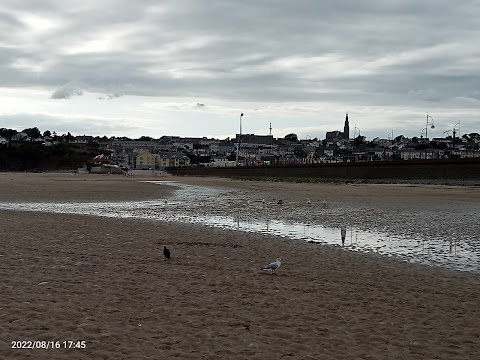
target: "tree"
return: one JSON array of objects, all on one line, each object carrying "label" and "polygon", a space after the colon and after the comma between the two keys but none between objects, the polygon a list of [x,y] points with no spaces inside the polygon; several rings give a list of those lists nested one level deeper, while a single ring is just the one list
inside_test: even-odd
[{"label": "tree", "polygon": [[17,132],[16,130],[12,129],[1,128],[0,131],[0,136],[2,136],[8,140],[10,140]]},{"label": "tree", "polygon": [[423,144],[418,144],[413,146],[414,149],[417,150],[425,150],[427,148],[427,144],[421,143]]},{"label": "tree", "polygon": [[27,134],[30,138],[35,139],[37,139],[41,137],[41,133],[37,127],[33,127],[35,128],[27,128],[22,131],[23,133]]},{"label": "tree", "polygon": [[43,133],[43,137],[50,137],[51,136],[51,132],[48,130],[47,130]]},{"label": "tree", "polygon": [[298,136],[296,134],[292,133],[291,134],[287,134],[284,138],[286,140],[288,140],[294,142],[298,142]]},{"label": "tree", "polygon": [[69,131],[67,134],[63,134],[61,137],[62,141],[64,141],[68,142],[73,140],[74,138]]},{"label": "tree", "polygon": [[364,136],[359,135],[354,139],[354,143],[355,147],[358,147],[362,145],[365,145],[366,139],[366,137]]},{"label": "tree", "polygon": [[142,136],[139,138],[134,140],[139,141],[151,141],[154,139],[148,136]]},{"label": "tree", "polygon": [[472,139],[480,137],[479,133],[470,133],[469,135],[470,139]]},{"label": "tree", "polygon": [[447,148],[447,144],[444,142],[431,141],[430,144],[431,147],[435,149],[439,149],[444,150]]}]

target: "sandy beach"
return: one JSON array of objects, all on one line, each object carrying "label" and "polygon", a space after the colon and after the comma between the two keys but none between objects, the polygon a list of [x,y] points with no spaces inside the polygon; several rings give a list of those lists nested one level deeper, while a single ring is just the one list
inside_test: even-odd
[{"label": "sandy beach", "polygon": [[[181,223],[22,211],[0,210],[0,359],[410,359],[480,359],[480,274],[404,262],[281,237]],[[189,184],[228,189],[245,204],[283,200],[287,207],[272,207],[270,216],[336,225],[341,222],[367,228],[385,228],[392,232],[460,238],[479,244],[480,188],[462,186],[306,184],[260,182],[223,179],[177,177],[167,179]],[[46,202],[121,201],[169,198],[174,188],[140,181],[161,179],[157,177],[132,177],[97,175],[0,173],[0,202]],[[21,341],[41,341],[56,349],[12,349]],[[282,266],[275,275],[260,271],[261,266],[282,257]],[[170,247],[173,259],[167,262],[162,255],[163,243]],[[213,200],[204,204],[205,211],[213,211]]]}]

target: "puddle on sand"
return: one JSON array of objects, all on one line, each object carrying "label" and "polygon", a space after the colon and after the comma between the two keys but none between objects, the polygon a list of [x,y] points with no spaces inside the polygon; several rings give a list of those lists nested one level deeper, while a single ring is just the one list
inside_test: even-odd
[{"label": "puddle on sand", "polygon": [[439,239],[421,240],[416,240],[401,236],[395,236],[377,231],[364,231],[353,228],[336,228],[317,225],[296,223],[287,223],[276,220],[258,221],[251,218],[242,218],[238,216],[199,216],[189,222],[200,223],[222,228],[267,234],[318,243],[338,246],[347,250],[378,254],[390,257],[395,257],[406,261],[441,266],[464,271],[480,272],[480,255],[467,244],[456,241],[451,242]]},{"label": "puddle on sand", "polygon": [[364,231],[344,226],[336,228],[297,222],[287,222],[269,217],[269,213],[264,211],[262,204],[245,203],[243,209],[239,212],[239,199],[232,196],[231,190],[188,185],[171,181],[151,181],[153,183],[177,187],[172,197],[165,199],[142,201],[116,202],[46,203],[0,203],[0,209],[76,214],[120,218],[135,218],[174,222],[200,224],[237,231],[244,231],[281,236],[292,239],[339,246],[347,250],[378,254],[402,259],[406,261],[446,267],[466,271],[480,272],[480,249],[464,241],[452,239],[448,241],[444,239],[436,238],[418,240],[403,236],[397,236],[379,231]]}]

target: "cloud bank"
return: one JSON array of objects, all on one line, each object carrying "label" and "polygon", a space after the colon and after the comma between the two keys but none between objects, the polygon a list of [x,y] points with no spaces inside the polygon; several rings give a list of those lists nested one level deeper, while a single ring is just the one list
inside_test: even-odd
[{"label": "cloud bank", "polygon": [[[194,99],[204,99],[209,105],[193,100],[202,111],[211,111],[220,103],[228,109],[241,109],[244,103],[256,108],[292,106],[325,109],[313,118],[300,111],[279,126],[302,129],[309,127],[301,122],[317,121],[319,127],[336,125],[347,111],[372,133],[390,128],[403,132],[412,131],[404,124],[413,123],[419,133],[427,111],[446,127],[458,121],[453,114],[462,114],[466,125],[479,118],[480,92],[480,48],[475,45],[479,31],[480,1],[453,2],[444,0],[396,1],[365,0],[360,2],[304,0],[295,2],[258,0],[239,3],[232,0],[210,1],[208,6],[195,0],[143,1],[139,4],[123,0],[99,2],[88,0],[76,4],[51,1],[45,2],[4,0],[0,12],[0,74],[4,89],[43,89],[50,92],[52,100],[70,99],[70,103],[87,93],[97,94],[95,100],[110,100],[122,96],[121,102],[133,97],[154,97],[160,102],[171,103],[173,98],[189,103]],[[278,110],[269,120],[279,122],[286,114]],[[199,136],[209,125],[197,127]],[[192,125],[199,119],[191,118]]]}]

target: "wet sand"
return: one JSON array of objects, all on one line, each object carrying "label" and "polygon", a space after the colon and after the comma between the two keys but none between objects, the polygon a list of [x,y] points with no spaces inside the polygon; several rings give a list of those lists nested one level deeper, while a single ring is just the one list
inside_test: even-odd
[{"label": "wet sand", "polygon": [[[480,353],[480,275],[419,265],[271,236],[209,228],[204,226],[70,215],[0,210],[0,286],[2,290],[0,310],[0,358],[18,359],[303,359],[476,359]],[[313,203],[371,210],[382,218],[365,211],[362,218],[347,216],[346,221],[387,226],[393,216],[408,218],[408,214],[424,214],[431,223],[444,218],[435,231],[455,234],[460,220],[468,233],[477,231],[479,226],[466,215],[478,206],[479,189],[466,187],[370,185],[357,187],[344,185],[267,183],[198,178],[174,178],[183,182],[227,187],[253,198],[281,199],[299,203],[309,197]],[[0,173],[0,201],[93,201],[145,199],[168,197],[172,188],[138,182],[143,179],[111,176]],[[14,340],[60,341],[85,340],[86,349],[10,349]],[[262,273],[259,268],[277,257],[284,259],[277,275]],[[163,260],[161,243],[170,246],[172,261]],[[278,216],[297,217],[301,212],[278,210]],[[412,227],[420,227],[421,220],[414,217]],[[451,216],[451,207],[459,209]]]}]

